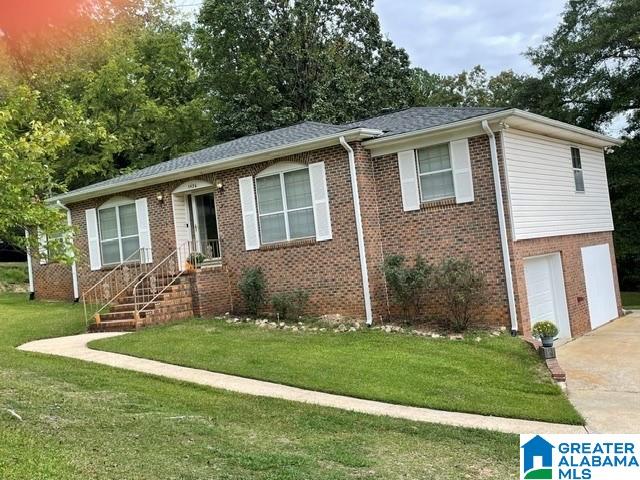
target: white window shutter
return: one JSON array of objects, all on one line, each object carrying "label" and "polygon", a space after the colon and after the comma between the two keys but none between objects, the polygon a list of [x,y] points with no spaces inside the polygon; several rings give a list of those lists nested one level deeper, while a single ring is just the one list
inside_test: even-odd
[{"label": "white window shutter", "polygon": [[314,215],[314,219],[316,236],[317,241],[332,240],[332,232],[329,202],[326,179],[325,162],[318,162],[309,165],[309,174]]},{"label": "white window shutter", "polygon": [[139,245],[142,250],[141,253],[141,263],[152,263],[153,260],[152,255],[152,247],[149,223],[148,207],[146,197],[135,200],[139,240]]},{"label": "white window shutter", "polygon": [[410,211],[419,210],[420,206],[420,198],[416,165],[415,154],[414,150],[402,151],[397,153],[400,178],[403,207],[404,211]]},{"label": "white window shutter", "polygon": [[97,215],[96,209],[89,209],[85,210],[89,253],[90,266],[91,270],[101,270],[101,265],[100,241],[99,239]]},{"label": "white window shutter", "polygon": [[243,223],[246,250],[254,250],[260,248],[260,242],[258,226],[258,217],[254,192],[253,177],[244,177],[239,179],[239,186]]},{"label": "white window shutter", "polygon": [[38,234],[39,256],[39,261],[40,265],[48,264],[48,259],[47,238],[45,234],[40,230],[38,230]]},{"label": "white window shutter", "polygon": [[464,139],[451,142],[450,146],[451,160],[455,193],[456,197],[456,203],[474,202],[474,191],[468,140]]}]

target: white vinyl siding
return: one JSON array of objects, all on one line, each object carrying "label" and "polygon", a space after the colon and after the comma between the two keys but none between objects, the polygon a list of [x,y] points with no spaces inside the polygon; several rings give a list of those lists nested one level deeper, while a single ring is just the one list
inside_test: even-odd
[{"label": "white vinyl siding", "polygon": [[585,192],[576,192],[576,188],[571,153],[572,145],[567,142],[536,134],[511,129],[503,131],[504,147],[513,233],[516,240],[522,239],[613,230],[613,222],[611,212],[603,150],[588,146],[580,146],[582,168]]}]

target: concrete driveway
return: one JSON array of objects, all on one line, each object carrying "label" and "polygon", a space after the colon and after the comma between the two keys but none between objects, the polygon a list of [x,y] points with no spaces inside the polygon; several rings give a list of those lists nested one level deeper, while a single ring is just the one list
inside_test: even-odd
[{"label": "concrete driveway", "polygon": [[589,431],[596,433],[640,433],[640,312],[636,311],[564,345],[557,349],[558,361],[567,374],[567,390],[571,401],[586,419]]}]

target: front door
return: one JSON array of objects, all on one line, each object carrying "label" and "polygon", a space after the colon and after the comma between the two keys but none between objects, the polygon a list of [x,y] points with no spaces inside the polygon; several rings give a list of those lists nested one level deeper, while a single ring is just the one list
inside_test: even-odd
[{"label": "front door", "polygon": [[190,195],[190,200],[191,234],[195,251],[202,253],[206,259],[217,259],[221,257],[221,252],[220,248],[214,196],[212,191],[207,193]]}]

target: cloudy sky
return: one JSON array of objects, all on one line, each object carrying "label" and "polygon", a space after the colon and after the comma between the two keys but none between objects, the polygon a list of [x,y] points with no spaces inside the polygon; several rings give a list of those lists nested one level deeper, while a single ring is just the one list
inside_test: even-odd
[{"label": "cloudy sky", "polygon": [[558,23],[565,4],[565,0],[537,0],[526,2],[506,0],[479,1],[475,0],[375,0],[376,10],[379,15],[384,32],[398,45],[406,49],[414,65],[422,67],[432,72],[450,74],[482,64],[492,75],[508,68],[521,73],[534,73],[533,67],[521,54],[530,46],[537,46],[545,35],[550,34]]},{"label": "cloudy sky", "polygon": [[[519,73],[535,73],[533,67],[521,54],[530,46],[537,46],[545,35],[550,34],[558,23],[566,0],[533,0],[526,2],[507,0],[375,0],[375,8],[380,18],[383,30],[396,45],[406,49],[414,65],[425,68],[434,73],[453,74],[480,64],[492,75],[506,69],[512,69]],[[183,12],[195,13],[203,0],[175,0],[176,5],[184,5]]]}]

